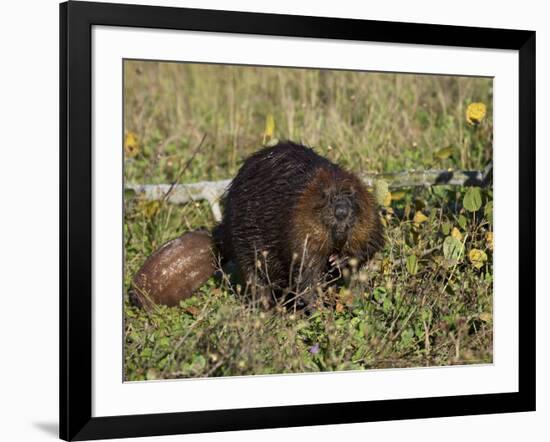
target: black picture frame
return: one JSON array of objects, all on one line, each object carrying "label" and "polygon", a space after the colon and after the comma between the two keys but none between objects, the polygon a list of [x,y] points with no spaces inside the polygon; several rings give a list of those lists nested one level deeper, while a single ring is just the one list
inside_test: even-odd
[{"label": "black picture frame", "polygon": [[[529,31],[451,26],[236,12],[69,1],[60,5],[60,435],[64,440],[81,440],[315,425],[526,411],[535,411],[535,31]],[[374,401],[139,415],[92,417],[92,229],[92,139],[91,30],[93,25],[168,29],[350,40],[516,50],[519,54],[519,267],[519,392]]]}]

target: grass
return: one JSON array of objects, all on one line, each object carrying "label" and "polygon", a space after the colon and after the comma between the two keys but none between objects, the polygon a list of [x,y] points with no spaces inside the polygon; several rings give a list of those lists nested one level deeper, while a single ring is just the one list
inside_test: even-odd
[{"label": "grass", "polygon": [[[382,215],[386,228],[387,246],[367,268],[354,271],[347,286],[331,289],[336,307],[320,309],[310,316],[276,310],[262,311],[247,304],[227,284],[211,279],[195,296],[172,308],[161,306],[147,312],[125,304],[125,375],[127,380],[240,375],[484,363],[492,362],[492,191],[440,186],[394,192]],[[169,183],[233,177],[245,158],[260,147],[266,135],[266,121],[274,120],[273,137],[296,140],[314,146],[318,152],[352,171],[386,172],[428,168],[483,169],[492,157],[492,79],[477,78],[224,66],[129,61],[125,62],[125,130],[133,139],[126,145],[125,180],[134,183]],[[198,227],[212,228],[215,223],[207,203],[178,206],[127,197],[125,201],[125,288],[148,254],[167,241]],[[471,101],[487,104],[487,117],[476,127],[466,123],[465,112]],[[202,147],[187,168],[190,155],[206,134]]]}]

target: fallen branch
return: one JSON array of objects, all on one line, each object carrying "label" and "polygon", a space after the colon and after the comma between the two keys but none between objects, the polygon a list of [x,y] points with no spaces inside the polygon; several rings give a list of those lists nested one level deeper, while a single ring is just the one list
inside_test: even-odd
[{"label": "fallen branch", "polygon": [[437,185],[476,186],[482,187],[487,185],[492,178],[492,162],[482,171],[463,171],[441,170],[425,170],[378,174],[376,175],[363,175],[361,176],[367,185],[372,186],[376,180],[382,179],[387,181],[390,189],[395,189],[409,187],[416,187],[420,186],[427,187]]},{"label": "fallen branch", "polygon": [[[427,187],[437,185],[476,186],[484,187],[492,180],[492,162],[482,171],[425,170],[378,174],[362,174],[361,177],[368,186],[373,186],[377,180],[385,180],[388,184],[390,189],[396,189],[410,187]],[[173,204],[184,204],[190,202],[206,200],[210,204],[215,220],[220,221],[222,216],[219,204],[220,199],[231,180],[207,181],[185,184],[126,184],[126,191],[139,195],[148,200],[165,200]]]},{"label": "fallen branch", "polygon": [[231,180],[223,180],[221,181],[206,181],[194,183],[173,185],[169,184],[147,184],[143,185],[135,184],[127,184],[125,190],[141,196],[150,201],[163,200],[166,196],[166,201],[173,204],[183,204],[196,201],[201,201],[205,200],[209,202],[215,221],[221,221],[221,210],[219,204],[220,199]]}]

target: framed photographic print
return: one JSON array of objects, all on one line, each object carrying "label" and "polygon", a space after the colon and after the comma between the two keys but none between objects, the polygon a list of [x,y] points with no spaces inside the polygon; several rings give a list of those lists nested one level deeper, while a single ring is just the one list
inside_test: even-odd
[{"label": "framed photographic print", "polygon": [[60,5],[61,262],[60,269],[60,436],[66,441],[523,411],[535,410],[535,32],[526,31],[69,1]]}]

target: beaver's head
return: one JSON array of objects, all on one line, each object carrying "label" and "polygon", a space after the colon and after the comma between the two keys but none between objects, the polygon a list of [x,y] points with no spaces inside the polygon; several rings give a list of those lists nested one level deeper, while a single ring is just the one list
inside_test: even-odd
[{"label": "beaver's head", "polygon": [[318,171],[312,185],[309,186],[314,190],[309,193],[312,200],[313,211],[318,215],[321,224],[329,235],[329,239],[333,249],[339,249],[345,244],[352,229],[357,222],[360,209],[358,189],[361,185],[355,177],[339,169],[333,169],[323,168]]},{"label": "beaver's head", "polygon": [[383,245],[382,228],[378,215],[375,201],[373,197],[358,177],[342,169],[333,167],[322,167],[317,169],[299,197],[293,215],[292,224],[292,230],[293,249],[301,253],[306,237],[308,241],[308,248],[319,256],[328,257],[334,254],[339,255],[354,256],[364,258],[371,255]]},{"label": "beaver's head", "polygon": [[318,207],[319,207],[319,214],[322,222],[330,233],[333,244],[338,249],[346,242],[349,232],[356,222],[358,213],[358,207],[355,189],[349,185],[338,185],[342,183],[334,182],[327,187],[321,190]]}]

